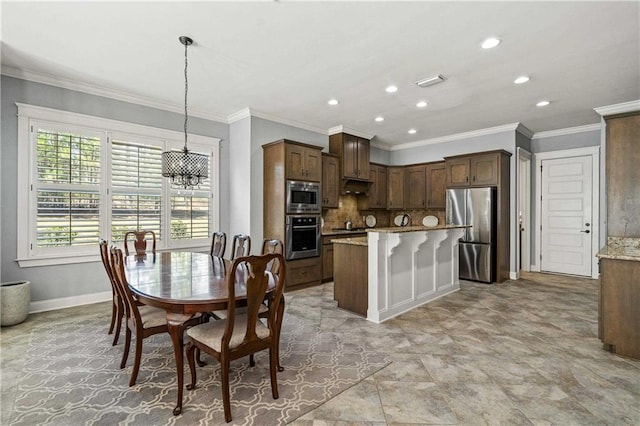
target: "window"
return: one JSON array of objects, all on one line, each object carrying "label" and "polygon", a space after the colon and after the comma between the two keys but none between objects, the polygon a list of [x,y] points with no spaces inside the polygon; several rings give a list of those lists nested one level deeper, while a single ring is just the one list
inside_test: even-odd
[{"label": "window", "polygon": [[169,180],[161,176],[161,152],[170,149],[180,149],[184,142],[182,133],[21,104],[19,104],[19,187],[25,190],[19,192],[18,206],[20,213],[18,217],[19,236],[29,236],[18,240],[18,260],[21,266],[34,266],[99,260],[97,245],[100,236],[116,243],[122,242],[125,231],[136,229],[147,229],[155,231],[159,250],[176,248],[202,249],[208,246],[211,231],[218,228],[217,177],[218,139],[189,134],[189,149],[209,155],[211,159],[209,177],[199,188],[188,190],[171,185]]}]

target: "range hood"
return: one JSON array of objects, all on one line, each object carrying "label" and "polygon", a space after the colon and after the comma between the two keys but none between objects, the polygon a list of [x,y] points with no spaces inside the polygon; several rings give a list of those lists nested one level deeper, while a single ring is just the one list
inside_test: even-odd
[{"label": "range hood", "polygon": [[356,195],[363,194],[368,194],[369,188],[373,182],[369,181],[356,180],[348,179],[342,179],[340,187],[340,195],[348,194],[352,194]]}]

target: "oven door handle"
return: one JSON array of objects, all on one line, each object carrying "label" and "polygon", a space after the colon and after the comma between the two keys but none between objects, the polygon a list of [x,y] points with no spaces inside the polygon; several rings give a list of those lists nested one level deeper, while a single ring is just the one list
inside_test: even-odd
[{"label": "oven door handle", "polygon": [[317,227],[317,225],[313,225],[299,226],[294,225],[292,226],[293,230],[310,229],[316,229]]}]

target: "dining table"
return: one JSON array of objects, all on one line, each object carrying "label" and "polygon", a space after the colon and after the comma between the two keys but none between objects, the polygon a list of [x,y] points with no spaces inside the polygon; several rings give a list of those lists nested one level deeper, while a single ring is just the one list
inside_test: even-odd
[{"label": "dining table", "polygon": [[[184,336],[185,323],[198,314],[227,309],[229,301],[227,271],[231,270],[231,261],[204,253],[181,251],[166,251],[142,256],[134,255],[126,256],[124,261],[125,273],[129,287],[139,301],[144,304],[166,310],[168,331],[171,337],[174,351],[178,381],[177,404],[173,411],[174,416],[182,413],[182,402],[184,382]],[[238,307],[246,303],[247,292],[244,279],[238,276],[235,280],[235,302]],[[271,295],[276,285],[272,280],[267,296]]]}]

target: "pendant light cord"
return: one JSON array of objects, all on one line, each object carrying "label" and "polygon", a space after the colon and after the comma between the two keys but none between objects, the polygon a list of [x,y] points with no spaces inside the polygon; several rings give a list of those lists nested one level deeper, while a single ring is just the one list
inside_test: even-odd
[{"label": "pendant light cord", "polygon": [[184,128],[184,134],[185,140],[184,151],[187,151],[187,126],[188,120],[187,105],[188,83],[188,77],[187,70],[188,64],[187,53],[188,43],[185,43],[185,66],[184,70],[185,84],[184,109],[185,113]]}]

